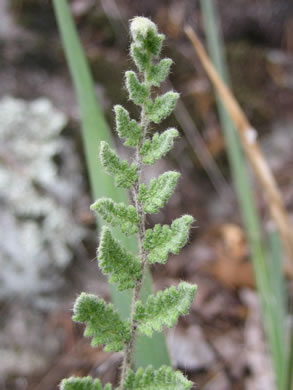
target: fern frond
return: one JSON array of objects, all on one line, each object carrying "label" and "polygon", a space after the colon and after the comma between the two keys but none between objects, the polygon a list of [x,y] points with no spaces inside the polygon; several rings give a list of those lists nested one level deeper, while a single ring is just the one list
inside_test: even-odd
[{"label": "fern frond", "polygon": [[91,209],[101,215],[103,219],[107,222],[113,227],[120,226],[122,232],[126,235],[130,235],[134,234],[138,232],[139,217],[137,213],[135,208],[131,205],[127,206],[123,203],[115,203],[112,199],[108,198],[99,198],[95,203],[91,205]]},{"label": "fern frond", "polygon": [[152,64],[149,71],[147,76],[147,80],[154,86],[159,87],[159,86],[167,77],[170,71],[170,68],[173,62],[170,58],[166,58],[161,60],[158,64]]},{"label": "fern frond", "polygon": [[102,230],[98,252],[98,259],[100,267],[104,275],[109,275],[109,283],[117,283],[117,286],[120,291],[131,288],[134,288],[136,282],[142,275],[141,265],[139,260],[131,253],[121,246],[120,242],[113,238],[110,229],[104,226]]},{"label": "fern frond", "polygon": [[181,282],[177,289],[173,286],[163,291],[159,291],[156,295],[150,295],[144,305],[141,301],[137,301],[135,311],[135,319],[138,324],[138,328],[140,332],[150,337],[152,336],[153,331],[161,331],[164,325],[168,326],[169,328],[175,325],[179,316],[188,314],[188,310],[194,298],[197,286],[185,282]]},{"label": "fern frond", "polygon": [[75,302],[73,310],[74,314],[72,318],[75,322],[87,324],[84,334],[85,337],[93,337],[91,344],[94,347],[101,345],[105,345],[104,351],[120,351],[124,348],[124,343],[128,341],[130,337],[130,330],[129,323],[121,320],[118,314],[114,309],[112,304],[108,304],[103,300],[92,294],[87,294],[82,292]]},{"label": "fern frond", "polygon": [[124,143],[126,146],[135,147],[138,145],[140,140],[142,136],[142,128],[134,119],[130,119],[129,113],[125,108],[120,105],[115,105],[114,107],[116,123],[116,130],[120,138],[126,138]]},{"label": "fern frond", "polygon": [[128,370],[126,380],[124,386],[124,390],[188,390],[192,388],[192,383],[179,371],[173,371],[171,367],[163,366],[158,369],[159,370],[154,370],[152,366],[148,366],[146,369],[140,368],[135,372]]},{"label": "fern frond", "polygon": [[144,83],[140,83],[137,78],[136,74],[132,71],[128,71],[125,73],[126,81],[126,86],[129,93],[129,98],[137,105],[143,105],[146,100],[148,96],[149,92],[148,88]]},{"label": "fern frond", "polygon": [[181,217],[174,220],[171,226],[167,225],[155,225],[153,229],[146,230],[145,240],[144,247],[148,253],[147,257],[147,261],[151,264],[156,263],[165,263],[167,259],[169,253],[178,254],[180,249],[185,245],[188,239],[190,227],[193,221],[193,217],[189,215],[185,215]]},{"label": "fern frond", "polygon": [[174,143],[174,139],[179,135],[178,131],[174,128],[166,129],[162,134],[156,133],[153,135],[152,139],[147,139],[143,144],[140,150],[141,155],[143,163],[147,165],[151,165],[155,163],[155,161],[166,155],[172,148]]},{"label": "fern frond", "polygon": [[100,159],[103,166],[106,172],[114,177],[116,187],[129,188],[134,185],[138,178],[137,173],[137,168],[135,163],[129,165],[126,160],[122,161],[119,158],[116,154],[110,147],[108,143],[103,140],[100,145]]},{"label": "fern frond", "polygon": [[[145,229],[145,214],[157,213],[165,204],[173,193],[180,174],[174,171],[166,172],[157,178],[152,178],[148,184],[141,184],[140,178],[143,173],[143,165],[151,165],[167,154],[174,144],[174,140],[179,134],[175,128],[169,128],[161,134],[155,133],[149,140],[147,136],[152,122],[157,124],[169,116],[175,107],[179,94],[173,91],[154,97],[151,89],[158,86],[167,78],[173,61],[169,58],[161,59],[159,57],[165,35],[158,33],[157,26],[146,17],[135,17],[130,23],[130,30],[133,41],[129,51],[139,72],[127,71],[125,75],[125,82],[129,97],[140,109],[141,122],[131,119],[127,110],[120,105],[114,107],[117,133],[123,140],[125,145],[135,148],[135,164],[120,158],[107,142],[101,142],[99,156],[106,173],[113,175],[116,186],[128,189],[132,187],[134,206],[115,202],[109,198],[101,198],[91,205],[91,210],[96,211],[111,227],[119,227],[126,236],[138,233],[139,256],[132,254],[114,237],[109,227],[102,228],[97,255],[97,259],[103,274],[107,275],[110,283],[116,283],[119,290],[134,289],[129,320],[123,321],[112,305],[95,295],[83,293],[77,298],[73,308],[73,321],[85,324],[84,337],[90,337],[92,347],[102,345],[105,351],[124,351],[119,390],[189,390],[193,385],[182,373],[166,366],[156,369],[150,366],[145,369],[141,368],[135,372],[130,369],[136,365],[133,358],[136,346],[135,341],[137,332],[151,337],[153,332],[162,330],[164,326],[171,327],[177,322],[179,316],[187,314],[195,294],[197,286],[184,282],[179,283],[178,287],[171,287],[154,295],[150,295],[144,303],[138,300],[142,293],[145,263],[165,263],[169,253],[177,254],[187,241],[193,218],[187,214],[177,219],[170,225],[155,225],[153,229]],[[72,377],[61,381],[60,390],[112,390],[111,383],[103,386],[99,379]],[[147,358],[140,353],[139,359],[144,363]],[[124,312],[125,307],[119,308]]]},{"label": "fern frond", "polygon": [[164,173],[156,179],[154,177],[150,182],[148,189],[145,184],[141,184],[139,190],[138,199],[143,205],[144,210],[146,213],[153,214],[157,213],[161,207],[165,204],[173,193],[180,175],[178,172],[169,171]]},{"label": "fern frond", "polygon": [[112,390],[112,386],[111,384],[107,384],[103,387],[99,379],[93,379],[93,378],[89,376],[87,377],[82,377],[84,378],[76,377],[71,377],[67,379],[63,379],[61,383],[60,384],[60,390]]},{"label": "fern frond", "polygon": [[132,21],[130,25],[130,30],[133,40],[146,51],[150,55],[157,56],[160,54],[162,43],[165,38],[164,34],[158,34],[157,30],[157,26],[150,20],[144,17],[135,17]]},{"label": "fern frond", "polygon": [[174,109],[177,101],[179,97],[179,94],[175,92],[169,91],[163,95],[156,97],[154,101],[148,99],[146,103],[146,114],[149,120],[157,124],[168,117]]}]

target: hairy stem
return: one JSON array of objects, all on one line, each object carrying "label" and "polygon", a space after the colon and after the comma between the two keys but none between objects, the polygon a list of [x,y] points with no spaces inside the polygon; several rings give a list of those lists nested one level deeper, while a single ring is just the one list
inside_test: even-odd
[{"label": "hairy stem", "polygon": [[145,139],[147,131],[148,125],[144,112],[144,108],[142,108],[140,125],[141,124],[143,131],[142,139],[136,150],[136,160],[138,179],[133,188],[133,199],[134,205],[140,218],[138,235],[139,257],[141,262],[142,272],[141,278],[137,280],[133,292],[130,316],[130,328],[131,330],[129,342],[125,346],[121,374],[120,389],[123,390],[123,386],[125,381],[127,370],[133,366],[133,356],[137,329],[137,325],[134,319],[135,309],[136,303],[140,296],[143,283],[143,279],[146,267],[146,252],[143,245],[145,237],[145,213],[143,209],[143,205],[138,201],[138,196],[142,173],[142,158],[140,154],[140,149]]}]

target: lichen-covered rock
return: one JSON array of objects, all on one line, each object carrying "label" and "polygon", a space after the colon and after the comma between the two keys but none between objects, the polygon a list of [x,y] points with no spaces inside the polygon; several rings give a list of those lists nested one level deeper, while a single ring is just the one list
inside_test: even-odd
[{"label": "lichen-covered rock", "polygon": [[0,102],[0,186],[1,190],[0,203],[1,233],[0,248],[0,300],[4,300],[8,297],[21,297],[38,305],[48,304],[62,282],[62,274],[72,259],[73,249],[85,234],[83,228],[79,227],[74,219],[72,210],[81,188],[81,176],[75,173],[80,171],[78,159],[74,154],[70,142],[59,136],[67,121],[65,116],[54,108],[48,100],[43,98],[31,102],[5,97]]},{"label": "lichen-covered rock", "polygon": [[26,305],[13,301],[9,307],[5,306],[5,311],[2,311],[1,316],[0,349],[0,378],[4,379],[10,375],[28,375],[42,371],[47,369],[49,360],[50,362],[60,350],[60,332],[52,331],[52,325],[38,310],[30,310]]}]

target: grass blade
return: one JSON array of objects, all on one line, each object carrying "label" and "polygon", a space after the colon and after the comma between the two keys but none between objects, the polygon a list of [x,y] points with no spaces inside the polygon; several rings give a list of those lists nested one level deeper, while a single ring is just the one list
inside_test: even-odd
[{"label": "grass blade", "polygon": [[270,289],[270,294],[267,298],[269,301],[270,311],[266,314],[273,317],[268,323],[268,325],[272,323],[274,325],[267,329],[268,336],[275,368],[276,376],[278,380],[279,389],[283,390],[288,375],[286,363],[286,331],[287,301],[285,285],[285,279],[283,273],[282,254],[283,256],[281,244],[278,232],[275,230],[270,230],[268,236],[268,245],[269,253],[267,257],[268,259],[268,277]]},{"label": "grass blade", "polygon": [[291,328],[289,333],[288,344],[288,357],[287,359],[285,371],[286,371],[285,376],[284,386],[284,390],[293,390],[293,327],[291,322]]},{"label": "grass blade", "polygon": [[[275,249],[272,261],[268,265],[268,257],[265,253],[265,249],[262,240],[262,231],[260,219],[259,219],[252,192],[246,167],[246,163],[236,130],[233,123],[220,98],[217,95],[217,102],[220,120],[228,148],[227,152],[231,168],[234,183],[243,219],[251,251],[256,281],[260,297],[262,308],[265,328],[271,350],[279,390],[282,388],[283,369],[285,361],[284,345],[284,328],[283,330],[285,315],[284,310],[284,296],[281,290],[284,285],[281,269],[279,252],[277,247],[278,237],[271,238]],[[207,36],[207,42],[211,58],[221,78],[228,83],[228,74],[225,62],[223,41],[220,32],[219,21],[213,1],[209,0],[201,0],[202,14]],[[272,272],[277,272],[278,280],[272,279]]]},{"label": "grass blade", "polygon": [[[119,202],[121,201],[128,202],[127,193],[123,190],[115,188],[111,177],[105,174],[98,160],[98,150],[100,141],[105,140],[111,145],[112,141],[108,127],[106,123],[101,109],[97,101],[94,90],[94,83],[69,8],[67,0],[54,0],[53,4],[58,25],[62,39],[67,60],[75,87],[81,113],[82,129],[82,135],[89,177],[92,193],[94,199],[104,196],[108,196]],[[155,368],[165,364],[169,364],[169,357],[163,335],[158,335],[150,340],[145,337],[139,337],[135,360],[138,366],[147,366],[151,361]],[[130,294],[118,292],[116,288],[110,285],[113,300],[122,317],[124,318],[128,317],[130,305]],[[119,231],[115,231],[115,236],[119,238],[129,249],[136,250],[136,242],[133,240],[127,240],[121,235]],[[150,274],[148,274],[145,280],[142,299],[145,299],[152,291]]]}]

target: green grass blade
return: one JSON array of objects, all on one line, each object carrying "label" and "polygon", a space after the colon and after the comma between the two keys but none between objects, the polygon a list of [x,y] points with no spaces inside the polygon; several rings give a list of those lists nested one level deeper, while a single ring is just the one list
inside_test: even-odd
[{"label": "green grass blade", "polygon": [[[284,344],[284,331],[281,335],[280,324],[278,323],[281,314],[276,306],[276,300],[280,300],[280,291],[277,298],[272,293],[281,286],[282,282],[280,278],[277,285],[270,276],[271,269],[269,268],[268,261],[262,239],[262,231],[261,226],[252,192],[247,170],[246,163],[236,130],[232,121],[223,104],[217,96],[217,102],[220,120],[227,146],[227,152],[231,168],[232,176],[241,211],[244,224],[252,256],[254,271],[261,302],[265,327],[268,340],[270,345],[278,387],[280,390],[282,385],[282,367],[285,363]],[[228,84],[228,74],[225,60],[223,43],[219,26],[219,20],[213,0],[201,0],[202,15],[207,37],[208,50],[211,58],[215,66],[223,80]],[[280,263],[275,266],[280,268]],[[276,261],[280,260],[275,258]]]},{"label": "green grass blade", "polygon": [[269,240],[270,260],[269,264],[271,285],[274,290],[272,290],[271,302],[275,305],[276,325],[278,326],[276,330],[276,337],[279,353],[283,358],[280,359],[278,369],[281,376],[281,383],[280,388],[283,390],[293,390],[293,329],[292,324],[287,335],[286,323],[288,312],[287,308],[288,306],[288,298],[286,292],[286,287],[284,274],[282,271],[282,250],[278,232],[274,230],[269,233]]},{"label": "green grass blade", "polygon": [[[112,142],[110,133],[101,109],[97,101],[94,90],[94,84],[88,64],[86,59],[66,0],[54,0],[53,4],[58,25],[62,39],[67,60],[75,87],[81,113],[82,129],[82,135],[89,177],[93,198],[96,199],[103,196],[108,196],[112,198],[116,201],[123,201],[127,203],[128,199],[126,191],[114,187],[113,181],[111,177],[105,174],[98,159],[98,151],[99,145],[102,140],[107,141],[111,146]],[[137,348],[135,359],[138,366],[147,366],[151,362],[156,368],[164,364],[169,364],[169,357],[163,335],[159,335],[155,338],[151,339],[147,339],[147,347]],[[130,305],[130,294],[123,292],[118,292],[116,288],[110,285],[113,300],[122,317],[124,318],[128,317]],[[119,238],[129,249],[136,250],[136,242],[133,240],[127,240],[121,235],[119,231],[115,230],[115,236]],[[144,292],[143,296],[145,297],[151,293],[151,284],[150,273],[145,278]],[[146,346],[146,340],[138,338],[138,345]]]},{"label": "green grass blade", "polygon": [[286,293],[285,280],[283,272],[282,251],[281,243],[278,232],[275,230],[271,230],[268,235],[270,257],[268,258],[269,262],[269,268],[270,284],[272,288],[275,299],[276,305],[276,311],[278,314],[279,323],[280,327],[280,332],[284,334],[284,323],[286,318],[287,308],[287,300]]},{"label": "green grass blade", "polygon": [[287,359],[285,371],[286,371],[285,376],[284,385],[283,389],[286,390],[293,390],[293,327],[291,323],[291,328],[289,333],[288,344],[288,357]]},{"label": "green grass blade", "polygon": [[275,326],[271,329],[268,329],[268,336],[272,351],[273,359],[279,386],[280,389],[284,389],[285,382],[288,375],[286,363],[286,327],[285,327],[287,312],[287,301],[285,283],[285,279],[282,270],[282,250],[281,243],[278,232],[273,230],[268,233],[268,247],[269,251],[268,258],[268,276],[270,288],[269,303],[271,309],[268,315],[274,316],[273,317],[270,322]]}]

